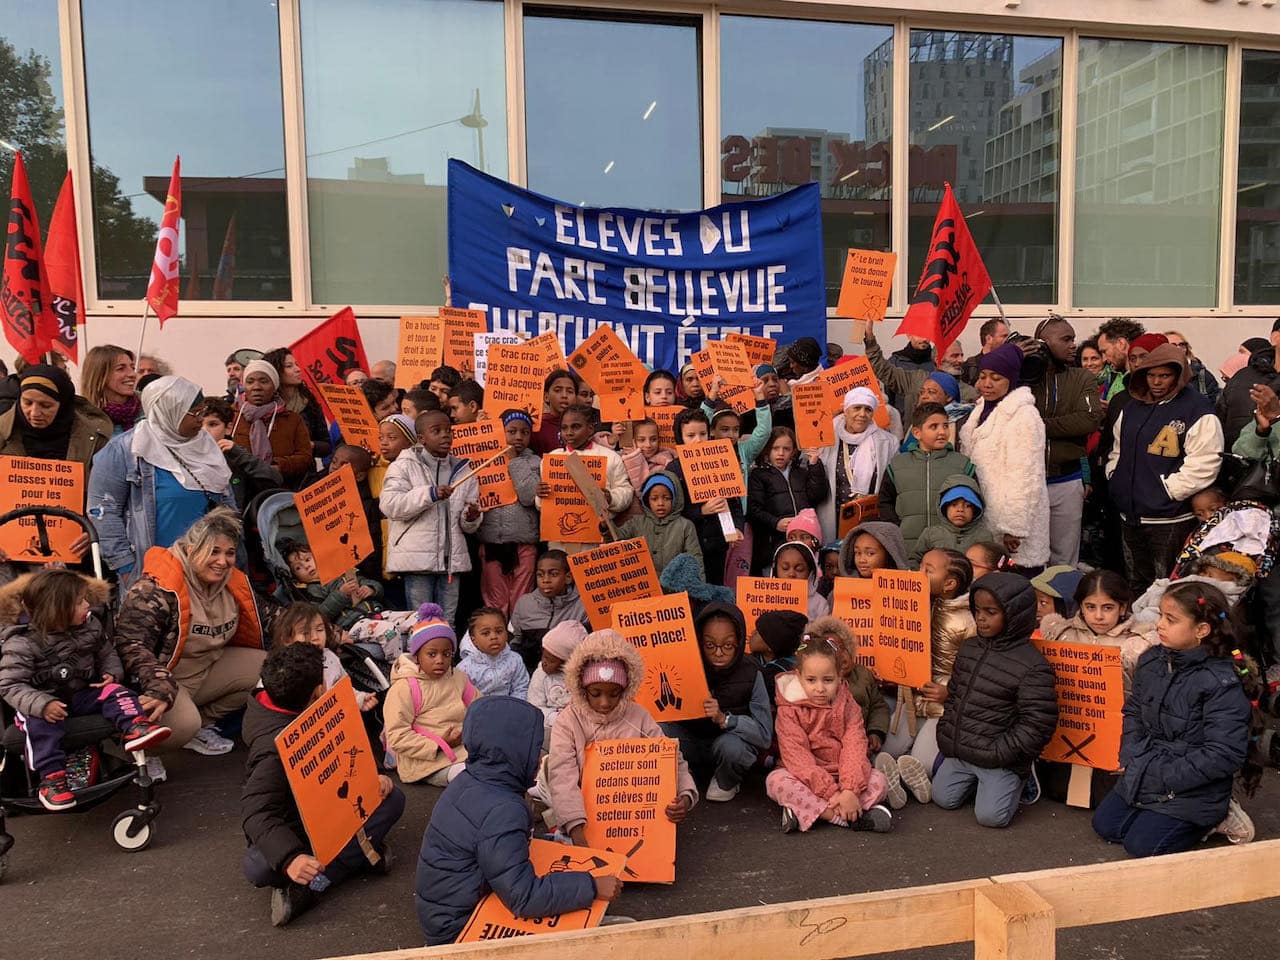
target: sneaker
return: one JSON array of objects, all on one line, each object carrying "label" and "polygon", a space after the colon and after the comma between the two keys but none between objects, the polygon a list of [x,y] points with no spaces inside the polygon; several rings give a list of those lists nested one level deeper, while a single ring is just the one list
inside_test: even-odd
[{"label": "sneaker", "polygon": [[1030,774],[1024,783],[1021,798],[1021,803],[1025,805],[1031,805],[1037,802],[1041,797],[1041,786],[1034,763],[1031,768]]},{"label": "sneaker", "polygon": [[167,781],[167,770],[159,757],[148,757],[146,762],[147,774],[150,779],[155,783]]},{"label": "sneaker", "polygon": [[892,815],[889,809],[882,804],[877,804],[861,815],[851,826],[855,831],[865,831],[885,833],[892,831]]},{"label": "sneaker", "polygon": [[1227,817],[1211,832],[1224,835],[1232,844],[1242,844],[1251,842],[1255,836],[1255,829],[1252,819],[1233,798],[1229,803]]},{"label": "sneaker", "polygon": [[284,927],[314,905],[318,896],[307,887],[290,882],[285,888],[273,888],[271,896],[271,924],[276,927]]},{"label": "sneaker", "polygon": [[74,794],[68,786],[67,775],[65,771],[58,771],[43,778],[40,783],[38,790],[38,798],[41,805],[50,811],[56,812],[73,808],[77,802]]},{"label": "sneaker", "polygon": [[172,732],[171,728],[156,723],[148,719],[143,718],[136,721],[131,725],[126,735],[124,746],[125,750],[131,752],[145,750],[169,738]]},{"label": "sneaker", "polygon": [[708,801],[717,802],[727,802],[733,800],[738,794],[740,789],[740,785],[736,785],[729,789],[723,789],[713,777],[707,788],[705,795]]},{"label": "sneaker", "polygon": [[215,756],[229,753],[234,747],[234,742],[220,735],[213,726],[209,725],[201,728],[183,747],[206,756]]},{"label": "sneaker", "polygon": [[928,771],[922,762],[908,754],[898,758],[897,765],[899,773],[903,783],[912,796],[920,803],[925,804],[929,803],[931,798],[931,780]]},{"label": "sneaker", "polygon": [[896,810],[902,809],[907,804],[907,794],[902,784],[898,766],[894,758],[882,751],[876,755],[874,763],[875,768],[884,775],[888,782],[887,800],[891,809]]},{"label": "sneaker", "polygon": [[799,829],[799,825],[798,818],[792,809],[788,807],[782,807],[782,830],[784,834],[789,834],[795,832]]}]

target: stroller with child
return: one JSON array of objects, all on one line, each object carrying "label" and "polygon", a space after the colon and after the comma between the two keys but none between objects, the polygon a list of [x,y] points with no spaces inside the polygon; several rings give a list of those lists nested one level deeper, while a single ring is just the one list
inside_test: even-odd
[{"label": "stroller with child", "polygon": [[[135,804],[117,815],[112,822],[112,837],[117,845],[128,852],[144,850],[154,838],[154,822],[161,810],[143,751],[124,752],[120,736],[112,723],[99,714],[66,719],[63,744],[68,756],[68,780],[76,799],[75,813],[91,808],[131,785],[136,787]],[[0,881],[7,870],[7,856],[16,841],[7,829],[5,818],[14,814],[47,813],[37,797],[38,783],[25,762],[26,737],[9,707],[0,701]],[[103,570],[97,531],[89,519],[65,509],[53,507],[27,507],[0,515],[0,526],[30,518],[36,527],[31,551],[24,555],[51,557],[48,518],[57,518],[76,525],[87,536],[94,574],[101,579]],[[109,608],[94,611],[111,628],[112,613]]]}]

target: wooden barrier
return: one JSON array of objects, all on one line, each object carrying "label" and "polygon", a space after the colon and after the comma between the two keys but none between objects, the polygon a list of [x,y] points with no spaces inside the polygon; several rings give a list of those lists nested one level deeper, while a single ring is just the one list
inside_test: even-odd
[{"label": "wooden barrier", "polygon": [[495,960],[599,960],[603,957],[659,957],[665,960],[773,960],[801,956],[808,960],[871,956],[924,947],[973,942],[975,960],[1054,960],[1056,930],[1144,918],[1280,897],[1280,840],[1138,860],[1128,860],[776,905],[681,916],[561,934],[550,934],[488,942],[355,955],[334,960],[435,960],[439,958],[481,958]]}]

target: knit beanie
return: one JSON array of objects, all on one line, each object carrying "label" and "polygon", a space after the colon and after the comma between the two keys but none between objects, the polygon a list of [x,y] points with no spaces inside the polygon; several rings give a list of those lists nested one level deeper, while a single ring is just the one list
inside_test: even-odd
[{"label": "knit beanie", "polygon": [[1017,345],[1006,342],[989,353],[981,355],[978,362],[978,371],[989,370],[1009,380],[1012,386],[1016,387],[1019,381],[1024,355]]},{"label": "knit beanie", "polygon": [[806,616],[794,611],[767,611],[759,616],[756,622],[756,631],[775,659],[793,656],[801,641],[807,621]]},{"label": "knit beanie", "polygon": [[786,528],[786,536],[790,541],[793,533],[802,533],[809,534],[817,544],[821,542],[821,530],[816,511],[811,508],[805,508],[790,520]]},{"label": "knit beanie", "polygon": [[624,688],[628,685],[629,677],[626,663],[620,659],[595,660],[588,663],[582,672],[580,684],[584,688],[594,683],[614,683]]},{"label": "knit beanie", "polygon": [[415,657],[422,646],[435,639],[446,638],[450,641],[452,653],[457,651],[457,638],[453,627],[445,620],[443,608],[435,604],[425,603],[418,608],[418,620],[410,631],[408,649],[409,654]]},{"label": "knit beanie", "polygon": [[563,661],[567,661],[572,653],[587,636],[587,632],[584,626],[577,620],[566,620],[550,628],[544,636],[542,642],[543,650]]},{"label": "knit beanie", "polygon": [[388,423],[393,425],[401,432],[411,444],[416,444],[417,440],[416,427],[413,420],[405,414],[394,414],[383,419],[381,423]]},{"label": "knit beanie", "polygon": [[955,377],[950,374],[943,371],[933,371],[925,378],[938,384],[953,403],[961,401],[961,396],[959,384]]},{"label": "knit beanie", "polygon": [[243,369],[242,380],[246,380],[251,374],[260,373],[267,375],[275,387],[278,389],[280,385],[280,376],[273,365],[264,360],[258,359],[249,362]]},{"label": "knit beanie", "polygon": [[754,374],[756,378],[761,379],[768,375],[777,375],[777,370],[771,363],[760,363],[755,369]]},{"label": "knit beanie", "polygon": [[649,495],[655,487],[661,486],[665,488],[671,495],[674,501],[675,491],[674,483],[669,477],[661,473],[657,473],[648,478],[642,486],[641,495],[642,502],[647,506]]}]

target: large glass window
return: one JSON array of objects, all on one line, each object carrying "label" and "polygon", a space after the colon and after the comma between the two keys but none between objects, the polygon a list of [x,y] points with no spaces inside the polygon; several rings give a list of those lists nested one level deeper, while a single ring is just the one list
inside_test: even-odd
[{"label": "large glass window", "polygon": [[1076,160],[1076,204],[1074,234],[1074,303],[1082,307],[1211,307],[1217,304],[1225,81],[1225,47],[1084,38],[1080,42]]},{"label": "large glass window", "polygon": [[892,106],[892,27],[816,21],[725,16],[721,17],[721,189],[723,200],[771,196],[813,181],[821,184],[824,252],[828,305],[836,305],[847,248],[892,249],[890,199]]},{"label": "large glass window", "polygon": [[1237,304],[1280,304],[1280,52],[1245,50],[1243,56],[1238,165],[1234,299]]},{"label": "large glass window", "polygon": [[4,193],[6,210],[15,152],[21,150],[42,230],[47,230],[54,203],[67,169],[63,116],[57,9],[55,4],[34,4],[20,0],[0,0],[0,190]]},{"label": "large glass window", "polygon": [[917,30],[910,35],[909,276],[914,284],[922,268],[945,183],[950,183],[999,296],[1004,303],[1045,304],[1057,302],[1057,254],[1062,64],[1062,39],[994,34]]},{"label": "large glass window", "polygon": [[482,0],[302,0],[301,22],[308,203],[313,301],[323,304],[442,304],[447,261],[446,191],[448,159],[458,158],[501,179],[508,176],[503,3]]},{"label": "large glass window", "polygon": [[662,210],[689,210],[703,207],[699,67],[699,30],[694,21],[656,21],[614,17],[570,17],[526,9],[524,35],[527,163],[529,188],[571,203]]},{"label": "large glass window", "polygon": [[182,5],[180,13],[169,0],[133,0],[129,3],[83,3],[82,14],[91,160],[94,166],[93,205],[99,296],[105,299],[132,299],[144,297],[175,153],[181,155],[183,229],[179,240],[183,300],[288,300],[291,296],[284,160],[278,12],[275,5],[252,0]]}]

